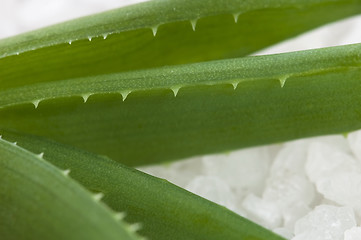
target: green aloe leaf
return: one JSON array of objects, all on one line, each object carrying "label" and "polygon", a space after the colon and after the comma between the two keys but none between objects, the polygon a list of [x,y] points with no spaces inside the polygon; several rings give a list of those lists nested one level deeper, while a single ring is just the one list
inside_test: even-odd
[{"label": "green aloe leaf", "polygon": [[361,127],[359,106],[361,99],[360,89],[361,71],[361,44],[273,55],[231,59],[137,71],[37,84],[6,90],[0,94],[0,128],[14,129],[26,133],[43,136],[108,156],[115,160],[131,165],[136,165],[173,160],[200,154],[211,153],[317,135],[347,132]]},{"label": "green aloe leaf", "polygon": [[41,138],[7,131],[3,132],[5,138],[12,141],[17,141],[19,145],[33,152],[39,153],[43,152],[45,159],[60,168],[65,169],[70,169],[70,177],[78,181],[93,192],[101,192],[105,195],[103,201],[116,211],[126,212],[126,222],[141,223],[142,227],[139,232],[150,239],[165,240],[201,240],[205,239],[212,240],[226,239],[231,240],[280,240],[284,239],[269,231],[220,206],[186,191],[162,179],[156,178],[125,166],[107,158],[101,157],[64,145]]},{"label": "green aloe leaf", "polygon": [[[191,156],[317,135],[350,131],[361,127],[360,116],[361,44],[278,55],[229,59],[245,55],[323,24],[356,14],[361,12],[361,0],[274,0],[270,1],[216,0],[191,1],[187,0],[156,0],[60,24],[0,41],[0,129],[8,137],[17,139],[37,155],[0,138],[0,234],[7,239],[140,239],[133,231],[139,224],[131,226],[117,220],[123,215],[114,213],[72,179],[73,178],[95,193],[105,193],[104,201],[114,210],[128,212],[127,221],[144,223],[143,234],[155,239],[229,239],[256,240],[282,238],[219,206],[194,195],[165,181],[139,172],[111,160],[78,150],[74,147],[109,156],[115,160],[132,166],[173,160]],[[43,159],[45,151],[45,158],[58,167],[72,170],[71,177]],[[38,136],[45,137],[74,146],[69,147],[45,140]],[[23,133],[19,134],[10,133],[6,129]]]},{"label": "green aloe leaf", "polygon": [[36,155],[25,150],[13,143],[0,139],[0,231],[1,239],[12,240],[52,239],[56,240],[71,239],[95,239],[93,240],[103,239],[132,240],[141,239],[136,236],[131,227],[116,219],[116,215],[98,201],[97,194],[93,196],[79,185],[67,176],[67,171],[61,171],[42,159],[42,154]]},{"label": "green aloe leaf", "polygon": [[123,215],[113,213],[72,179],[52,165],[44,161],[40,147],[50,162],[61,168],[72,170],[71,176],[93,192],[104,192],[105,202],[116,211],[127,211],[127,221],[144,223],[143,233],[157,239],[241,239],[245,240],[282,239],[276,235],[221,207],[187,192],[167,182],[126,167],[114,161],[39,138],[41,136],[110,157],[132,166],[173,160],[200,154],[216,152],[309,136],[350,131],[361,127],[360,113],[361,44],[277,55],[213,61],[200,63],[196,62],[242,56],[326,23],[361,13],[361,0],[275,0],[269,1],[217,0],[156,0],[60,24],[0,41],[0,128],[36,135],[29,138],[22,134],[15,136],[39,156],[0,138],[0,234],[7,239],[139,239],[134,232],[136,225],[130,226],[116,219]]},{"label": "green aloe leaf", "polygon": [[155,0],[71,21],[6,39],[0,41],[0,91],[7,88],[21,86],[37,82],[45,82],[124,71],[195,62],[245,55],[329,22],[360,13],[361,9],[361,0],[273,0],[269,1],[219,0],[200,0],[196,1],[184,0]]}]

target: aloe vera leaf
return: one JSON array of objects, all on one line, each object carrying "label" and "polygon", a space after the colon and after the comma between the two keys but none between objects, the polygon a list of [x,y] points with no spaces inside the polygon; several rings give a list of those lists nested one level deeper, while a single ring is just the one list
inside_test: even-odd
[{"label": "aloe vera leaf", "polygon": [[128,225],[116,220],[113,212],[101,203],[86,190],[68,177],[65,173],[61,171],[42,159],[42,155],[36,155],[25,150],[12,143],[0,139],[0,234],[2,239],[11,240],[34,239],[98,239],[111,239],[124,240],[139,239]]},{"label": "aloe vera leaf", "polygon": [[142,222],[142,227],[139,233],[151,239],[164,240],[172,239],[177,240],[201,240],[205,239],[214,240],[226,239],[230,240],[237,239],[243,240],[247,239],[268,240],[280,240],[284,239],[269,231],[247,220],[223,207],[195,195],[164,180],[146,174],[118,163],[110,159],[102,157],[45,139],[9,131],[2,131],[4,138],[11,141],[17,141],[19,145],[36,153],[44,152],[44,159],[63,169],[70,169],[70,177],[78,181],[91,191],[104,193],[103,201],[114,210],[126,213],[126,222]]},{"label": "aloe vera leaf", "polygon": [[[196,1],[186,0],[161,1],[155,0],[71,21],[6,39],[0,40],[0,89],[25,85],[30,83],[61,80],[71,78],[156,67],[167,65],[180,64],[237,56],[243,56],[326,23],[357,14],[361,12],[361,0],[292,0],[253,1],[235,0],[200,0]],[[157,36],[152,36],[157,26]]]},{"label": "aloe vera leaf", "polygon": [[[347,132],[361,127],[359,106],[361,98],[360,90],[361,72],[361,44],[265,56],[257,56],[130,72],[84,79],[75,79],[29,86],[1,93],[0,98],[1,108],[0,128],[15,129],[22,132],[46,137],[104,155],[128,165],[139,165],[178,159],[196,155],[226,151],[246,147],[277,142],[311,136]],[[85,103],[80,93],[93,93]],[[34,108],[37,103],[35,97],[51,98],[41,101],[38,107]],[[18,97],[18,105],[12,105]],[[176,98],[172,89],[178,91]]]}]

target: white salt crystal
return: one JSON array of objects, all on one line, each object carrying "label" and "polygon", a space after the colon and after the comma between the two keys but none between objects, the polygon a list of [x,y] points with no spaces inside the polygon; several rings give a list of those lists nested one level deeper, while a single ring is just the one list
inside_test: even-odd
[{"label": "white salt crystal", "polygon": [[284,145],[284,147],[279,151],[272,164],[271,169],[271,176],[277,176],[284,177],[285,174],[304,173],[304,167],[306,160],[307,154],[306,147],[308,142],[299,140],[297,141],[293,141]]},{"label": "white salt crystal", "polygon": [[218,204],[226,207],[231,210],[236,210],[235,204],[236,200],[234,194],[227,183],[217,177],[211,176],[198,176],[191,181],[186,187],[187,190],[205,198]]},{"label": "white salt crystal", "polygon": [[267,186],[264,192],[263,197],[266,201],[273,202],[277,205],[283,217],[284,227],[291,229],[293,229],[295,223],[299,218],[304,216],[311,210],[309,206],[313,199],[315,195],[315,191],[313,186],[305,176],[299,175],[296,175],[283,178],[272,178],[267,182]]},{"label": "white salt crystal", "polygon": [[261,194],[265,184],[265,180],[268,173],[268,169],[271,161],[268,147],[258,147],[232,152],[226,155],[222,154],[203,156],[204,170],[205,174],[211,176],[218,176],[229,184],[236,192],[239,196],[243,196],[249,192],[253,192],[257,194]]},{"label": "white salt crystal", "polygon": [[266,201],[275,202],[278,206],[282,214],[283,220],[283,226],[288,229],[293,231],[294,225],[297,220],[307,214],[311,210],[309,204],[314,201],[315,193],[314,186],[305,175],[304,167],[306,160],[308,143],[304,139],[285,144],[284,148],[280,150],[275,160],[272,165],[270,177],[267,180],[266,186],[262,196]]},{"label": "white salt crystal", "polygon": [[269,202],[258,197],[253,194],[248,194],[245,198],[242,203],[242,207],[245,209],[249,218],[257,223],[270,229],[273,229],[281,226],[282,221],[282,217],[277,205],[273,202]]},{"label": "white salt crystal", "polygon": [[292,205],[288,205],[281,208],[282,215],[283,219],[283,226],[288,229],[293,231],[296,223],[298,220],[308,214],[312,209],[307,205],[301,202],[297,202]]},{"label": "white salt crystal", "polygon": [[325,198],[329,199],[341,205],[351,206],[360,217],[361,215],[361,172],[350,172],[342,171],[331,176],[318,180],[316,184],[318,191],[323,194]]},{"label": "white salt crystal", "polygon": [[306,171],[309,177],[316,185],[317,190],[326,198],[342,205],[345,205],[353,207],[357,214],[361,215],[361,168],[360,163],[352,156],[346,153],[322,143],[314,143],[310,145],[307,163],[306,164]]},{"label": "white salt crystal", "polygon": [[353,227],[345,231],[344,236],[344,240],[361,240],[361,227]]},{"label": "white salt crystal", "polygon": [[314,186],[306,177],[302,175],[298,175],[294,174],[295,175],[289,175],[282,177],[272,177],[267,180],[267,184],[265,190],[263,194],[263,198],[269,201],[276,201],[280,205],[291,205],[296,202],[302,202],[307,205],[313,201],[315,194]]},{"label": "white salt crystal", "polygon": [[331,176],[336,172],[345,171],[354,171],[360,168],[359,163],[350,155],[338,149],[332,147],[324,143],[314,142],[309,146],[307,159],[306,166],[306,172],[311,181],[315,182],[320,179]]},{"label": "white salt crystal", "polygon": [[314,142],[318,142],[323,143],[337,150],[348,153],[351,153],[351,150],[347,140],[343,135],[337,134],[339,135],[332,135],[315,137],[307,139],[305,140],[308,141],[312,144]]},{"label": "white salt crystal", "polygon": [[304,217],[297,221],[295,227],[295,237],[291,240],[342,240],[345,231],[350,228],[356,226],[356,222],[353,210],[349,207],[339,207],[328,205],[319,205],[311,212]]},{"label": "white salt crystal", "polygon": [[360,130],[358,131],[357,131],[350,133],[347,135],[347,139],[353,154],[355,155],[359,162],[360,160],[361,162],[361,130]]}]

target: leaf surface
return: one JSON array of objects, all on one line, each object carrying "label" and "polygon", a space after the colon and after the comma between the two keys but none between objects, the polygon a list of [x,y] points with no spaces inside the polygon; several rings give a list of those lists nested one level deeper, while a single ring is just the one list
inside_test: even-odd
[{"label": "leaf surface", "polygon": [[347,132],[361,127],[359,104],[361,100],[361,44],[274,55],[250,57],[135,71],[87,78],[79,78],[10,89],[0,94],[0,128],[14,129],[22,132],[46,137],[104,155],[131,166],[178,159],[196,155],[233,150],[239,148],[319,135]]},{"label": "leaf surface", "polygon": [[17,146],[16,144],[0,139],[0,234],[2,239],[10,240],[55,239],[53,240],[72,239],[92,239],[96,240],[101,239],[133,240],[140,239],[132,232],[130,227],[116,219],[113,212],[100,203],[87,191],[61,171],[42,159],[42,155],[36,155]]}]

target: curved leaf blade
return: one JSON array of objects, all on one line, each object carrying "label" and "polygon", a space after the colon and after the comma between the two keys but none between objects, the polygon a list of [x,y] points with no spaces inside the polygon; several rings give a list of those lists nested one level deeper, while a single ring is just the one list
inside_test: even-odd
[{"label": "curved leaf blade", "polygon": [[138,239],[128,226],[116,220],[113,214],[106,208],[98,202],[84,189],[56,168],[43,160],[41,155],[37,156],[7,141],[0,139],[0,233],[2,238],[7,240],[36,239],[52,239],[56,240],[69,239],[106,239],[129,240]]},{"label": "curved leaf blade", "polygon": [[4,136],[12,141],[16,140],[22,146],[34,152],[44,152],[45,159],[60,168],[71,169],[70,176],[92,191],[104,193],[104,202],[113,209],[117,211],[126,212],[126,222],[142,222],[142,228],[139,232],[151,239],[164,240],[172,239],[177,240],[187,239],[192,240],[219,240],[223,239],[232,240],[283,240],[279,236],[243,218],[223,207],[197,196],[166,181],[127,167],[109,159],[101,157],[64,145],[41,138],[7,131],[3,131]]},{"label": "curved leaf blade", "polygon": [[[45,82],[117,72],[156,67],[167,65],[182,64],[238,56],[243,56],[326,23],[357,14],[361,12],[361,0],[308,0],[300,1],[278,0],[266,1],[220,0],[203,0],[199,1],[179,0],[167,1],[155,0],[79,19],[6,39],[0,41],[0,86],[0,90],[11,87],[15,87],[37,82]],[[157,26],[157,36],[152,36]]]},{"label": "curved leaf blade", "polygon": [[[24,96],[29,103],[0,108],[0,128],[15,129],[22,132],[46,137],[104,155],[128,165],[138,165],[178,159],[201,154],[211,153],[311,136],[347,132],[361,127],[359,106],[361,99],[360,89],[361,63],[361,44],[345,46],[266,56],[249,57],[142,71],[136,71],[109,76],[101,76],[88,79],[73,79],[65,83],[61,81],[11,90],[11,94],[0,95],[0,102],[4,105],[16,102],[16,96]],[[34,108],[34,96],[49,96],[50,100],[41,101],[38,107]],[[86,102],[80,97],[70,97],[80,93],[82,88],[85,93],[94,93]],[[173,87],[182,87],[174,98]],[[131,93],[124,98],[120,93],[130,89]],[[103,82],[107,82],[111,89],[104,89]],[[56,96],[58,90],[64,92]]]}]

